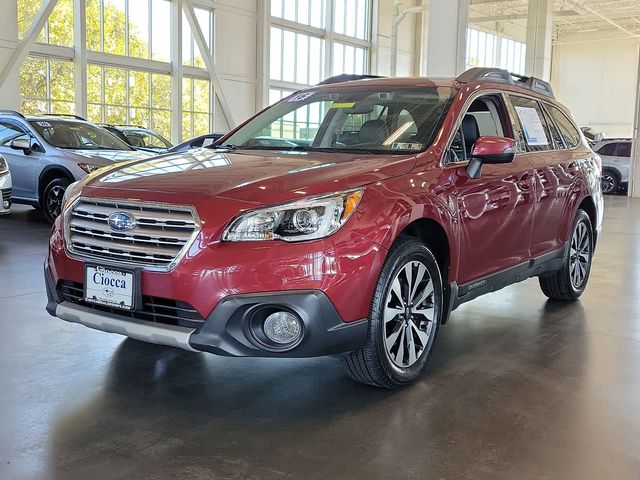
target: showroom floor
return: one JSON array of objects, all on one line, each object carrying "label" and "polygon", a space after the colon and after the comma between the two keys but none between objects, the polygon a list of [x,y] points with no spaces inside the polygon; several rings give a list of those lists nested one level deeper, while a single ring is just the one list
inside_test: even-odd
[{"label": "showroom floor", "polygon": [[4,479],[208,479],[335,478],[504,479],[553,478],[564,479],[639,478],[640,461],[640,200],[606,198],[606,224],[593,268],[590,285],[582,301],[571,305],[547,302],[533,279],[470,303],[456,311],[442,332],[428,374],[416,386],[393,392],[371,389],[349,380],[338,359],[280,360],[230,359],[143,344],[54,319],[46,314],[42,267],[49,229],[36,211],[18,206],[10,217],[0,218],[0,477]]}]

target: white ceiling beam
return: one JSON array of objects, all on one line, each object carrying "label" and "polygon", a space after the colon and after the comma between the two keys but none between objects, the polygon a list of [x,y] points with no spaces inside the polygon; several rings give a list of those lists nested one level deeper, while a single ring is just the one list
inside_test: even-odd
[{"label": "white ceiling beam", "polygon": [[59,0],[44,0],[40,9],[37,13],[30,27],[23,38],[18,44],[16,49],[0,74],[0,89],[2,88],[9,77],[14,74],[16,69],[20,67],[36,41],[51,13],[57,4]]},{"label": "white ceiling beam", "polygon": [[225,119],[230,130],[237,126],[223,90],[211,52],[195,15],[195,12],[191,0],[183,0],[183,10],[190,26],[199,50],[202,55],[206,67],[210,75],[214,88],[214,95],[218,97]]},{"label": "white ceiling beam", "polygon": [[598,17],[602,20],[606,22],[630,36],[636,36],[636,33],[630,31],[614,20],[589,6],[585,4],[582,0],[565,0],[566,3],[571,4],[580,9],[590,14]]},{"label": "white ceiling beam", "polygon": [[[504,21],[514,21],[525,20],[529,17],[527,13],[523,13],[519,14],[495,15],[492,16],[474,17],[469,19],[469,23],[482,23]],[[574,11],[561,10],[563,11],[559,11],[553,12],[553,17],[574,17],[578,14]]]}]

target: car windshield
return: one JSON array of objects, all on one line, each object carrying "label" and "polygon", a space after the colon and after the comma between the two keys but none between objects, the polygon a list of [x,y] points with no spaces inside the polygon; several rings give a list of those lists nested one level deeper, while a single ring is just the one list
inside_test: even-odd
[{"label": "car windshield", "polygon": [[30,123],[44,139],[46,142],[55,147],[66,149],[97,150],[133,150],[130,146],[104,129],[88,123],[65,120],[55,120],[51,119],[43,120],[31,120]]},{"label": "car windshield", "polygon": [[330,88],[302,91],[282,100],[253,119],[224,141],[225,145],[241,149],[323,151],[382,153],[413,153],[424,150],[430,146],[451,102],[453,93],[450,87],[424,86],[418,87],[354,86],[342,88]]}]

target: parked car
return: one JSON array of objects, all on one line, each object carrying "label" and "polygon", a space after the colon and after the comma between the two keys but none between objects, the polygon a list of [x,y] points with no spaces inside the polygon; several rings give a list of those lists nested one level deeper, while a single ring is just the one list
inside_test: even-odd
[{"label": "parked car", "polygon": [[626,189],[628,185],[630,168],[630,160],[632,148],[632,140],[628,138],[613,138],[598,142],[593,147],[594,151],[601,157],[603,166],[602,181],[602,185],[603,193],[608,194],[614,193],[621,189]]},{"label": "parked car", "polygon": [[103,124],[101,126],[131,146],[138,150],[143,150],[158,154],[165,153],[174,146],[160,134],[147,128],[140,126]]},{"label": "parked car", "polygon": [[[230,356],[297,357],[343,354],[349,375],[362,382],[391,389],[414,381],[424,372],[441,326],[458,305],[530,277],[538,277],[543,294],[554,300],[576,301],[585,290],[602,221],[603,203],[598,156],[590,149],[566,108],[556,101],[548,84],[535,78],[514,78],[504,70],[475,68],[454,79],[372,79],[316,86],[296,93],[255,116],[227,135],[221,147],[159,157],[99,171],[67,189],[63,215],[55,222],[46,263],[47,311],[61,319],[155,343]],[[284,146],[263,145],[260,137],[279,138]],[[343,131],[359,133],[347,143],[337,141]],[[294,143],[306,138],[308,146]]]},{"label": "parked car", "polygon": [[12,180],[8,165],[4,157],[0,154],[0,216],[9,213],[12,202]]},{"label": "parked car", "polygon": [[581,130],[584,136],[590,145],[594,145],[599,142],[607,138],[603,132],[599,132],[590,127],[581,127]]},{"label": "parked car", "polygon": [[13,177],[13,203],[24,203],[42,209],[48,221],[53,222],[61,210],[63,195],[68,185],[100,167],[118,162],[151,157],[151,153],[138,151],[103,129],[79,117],[45,115],[25,116],[17,112],[2,110],[0,114],[0,153],[5,157]]},{"label": "parked car", "polygon": [[217,143],[225,134],[221,133],[210,133],[212,134],[207,134],[196,137],[179,144],[169,149],[169,152],[185,152],[192,149],[214,147]]}]

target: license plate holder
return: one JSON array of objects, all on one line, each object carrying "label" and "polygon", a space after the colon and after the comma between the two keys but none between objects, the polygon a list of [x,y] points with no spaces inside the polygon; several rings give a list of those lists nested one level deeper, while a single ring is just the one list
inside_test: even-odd
[{"label": "license plate holder", "polygon": [[135,310],[137,303],[137,292],[139,292],[139,275],[137,271],[102,265],[87,264],[85,267],[84,298],[85,302],[89,303],[122,310],[129,311]]}]

